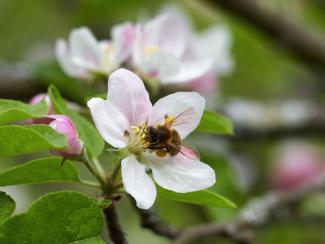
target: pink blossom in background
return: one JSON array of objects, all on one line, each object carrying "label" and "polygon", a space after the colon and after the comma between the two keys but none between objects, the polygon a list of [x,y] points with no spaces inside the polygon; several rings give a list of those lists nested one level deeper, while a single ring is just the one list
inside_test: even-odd
[{"label": "pink blossom in background", "polygon": [[321,155],[316,151],[308,144],[294,142],[289,144],[285,145],[279,150],[275,156],[271,170],[270,174],[271,180],[271,184],[272,188],[277,190],[284,191],[288,191],[296,189],[302,186],[311,182],[318,176],[323,173],[324,165],[324,160],[322,160]]},{"label": "pink blossom in background", "polygon": [[132,44],[134,31],[132,25],[129,23],[118,25],[112,29],[112,40],[106,40],[98,41],[89,29],[85,27],[78,28],[71,31],[68,41],[63,39],[59,39],[56,44],[55,51],[58,61],[65,73],[70,76],[82,79],[91,79],[97,75],[107,76],[129,58],[130,49]]},{"label": "pink blossom in background", "polygon": [[224,26],[219,26],[213,27],[201,33],[197,33],[193,31],[189,22],[182,12],[176,9],[169,9],[156,17],[146,22],[137,25],[132,52],[132,65],[151,78],[156,78],[162,85],[175,85],[198,91],[203,93],[215,89],[218,76],[229,73],[233,68],[233,62],[230,54],[230,50],[232,42],[229,30]]}]

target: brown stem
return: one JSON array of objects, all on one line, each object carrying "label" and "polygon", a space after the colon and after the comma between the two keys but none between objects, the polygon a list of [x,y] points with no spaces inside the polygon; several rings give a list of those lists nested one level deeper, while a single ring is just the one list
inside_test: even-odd
[{"label": "brown stem", "polygon": [[173,228],[163,221],[160,218],[154,211],[150,210],[143,210],[136,207],[138,213],[141,221],[141,226],[144,228],[150,229],[152,231],[156,234],[158,235],[165,236],[170,239],[174,239],[179,235],[179,231]]},{"label": "brown stem", "polygon": [[118,217],[116,212],[115,205],[113,202],[110,206],[104,209],[105,220],[106,220],[108,230],[110,237],[114,244],[127,244],[127,240],[125,238],[124,233],[122,229],[118,220]]},{"label": "brown stem", "polygon": [[279,43],[302,61],[316,66],[325,67],[325,44],[322,37],[318,36],[314,33],[303,28],[286,17],[276,12],[264,7],[259,2],[261,1],[251,0],[205,0],[211,5],[221,7],[227,11],[239,17],[271,37],[278,43]]}]

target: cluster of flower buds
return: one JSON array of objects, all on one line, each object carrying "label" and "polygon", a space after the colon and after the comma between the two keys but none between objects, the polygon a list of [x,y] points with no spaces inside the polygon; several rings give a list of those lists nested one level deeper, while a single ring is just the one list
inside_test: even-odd
[{"label": "cluster of flower buds", "polygon": [[217,76],[231,71],[233,64],[230,54],[231,37],[227,28],[223,26],[214,27],[200,34],[195,33],[186,17],[179,10],[171,9],[162,13],[156,17],[146,22],[137,24],[125,23],[113,27],[111,33],[111,40],[98,41],[87,27],[83,27],[73,30],[70,34],[68,41],[61,39],[56,42],[56,56],[63,70],[70,76],[88,80],[99,76],[107,76],[113,71],[124,65],[146,79],[151,79],[163,85],[175,85],[202,92],[211,91],[216,85]]},{"label": "cluster of flower buds", "polygon": [[42,118],[33,119],[26,121],[30,124],[45,124],[50,126],[57,132],[66,136],[68,144],[67,148],[60,150],[51,150],[52,154],[64,156],[66,158],[79,156],[82,152],[83,144],[79,137],[75,126],[72,120],[68,117],[64,115],[60,115],[54,114],[54,110],[52,105],[50,99],[47,94],[42,93],[35,96],[30,100],[30,104],[36,104],[44,100],[45,100],[48,107],[48,115]]}]

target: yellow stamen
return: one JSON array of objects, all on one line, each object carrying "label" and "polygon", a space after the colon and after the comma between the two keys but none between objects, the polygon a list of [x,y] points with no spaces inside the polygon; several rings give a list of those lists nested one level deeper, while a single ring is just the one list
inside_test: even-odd
[{"label": "yellow stamen", "polygon": [[148,46],[144,48],[144,51],[145,55],[149,56],[154,54],[158,52],[160,49],[160,47],[156,45],[151,45],[153,46]]}]

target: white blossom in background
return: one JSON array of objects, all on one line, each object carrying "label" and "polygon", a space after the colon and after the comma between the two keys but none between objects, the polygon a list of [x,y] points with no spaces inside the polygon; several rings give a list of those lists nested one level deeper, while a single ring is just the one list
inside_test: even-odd
[{"label": "white blossom in background", "polygon": [[153,19],[136,26],[135,36],[132,51],[132,64],[142,73],[149,77],[157,79],[163,84],[170,84],[186,86],[192,89],[205,92],[215,88],[217,77],[232,70],[233,64],[230,53],[231,42],[232,43],[230,34],[228,30],[225,26],[214,27],[202,33],[195,33],[192,29],[190,23],[182,13],[176,9],[172,9],[162,13]]},{"label": "white blossom in background", "polygon": [[56,44],[55,51],[57,59],[63,70],[70,76],[82,79],[91,79],[95,76],[101,75],[102,76],[108,76],[111,72],[120,67],[121,64],[126,61],[129,56],[130,49],[132,44],[134,30],[131,24],[127,23],[113,27],[111,35],[113,40],[108,40],[98,41],[89,29],[85,27],[78,28],[71,31],[68,41],[63,39],[59,39]]},{"label": "white blossom in background", "polygon": [[153,179],[162,187],[175,192],[183,193],[201,190],[212,186],[215,182],[215,171],[209,166],[201,162],[194,151],[184,145],[179,146],[179,153],[172,155],[163,148],[150,148],[146,136],[150,133],[150,129],[157,128],[169,124],[172,130],[176,131],[180,141],[188,136],[199,124],[205,105],[204,98],[194,92],[178,92],[162,98],[152,105],[147,92],[141,79],[133,73],[124,69],[119,69],[110,75],[108,85],[108,93],[107,100],[99,98],[92,98],[88,103],[92,117],[99,132],[108,144],[114,147],[127,152],[121,163],[122,179],[125,190],[135,199],[139,208],[148,209],[153,205],[156,197],[156,186],[145,170],[151,169]]}]

